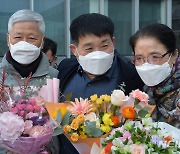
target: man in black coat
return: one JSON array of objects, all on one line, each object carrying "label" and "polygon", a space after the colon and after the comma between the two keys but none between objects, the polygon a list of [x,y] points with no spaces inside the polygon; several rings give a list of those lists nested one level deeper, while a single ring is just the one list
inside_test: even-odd
[{"label": "man in black coat", "polygon": [[[133,90],[138,89],[142,90],[144,84],[137,73],[135,68],[129,59],[119,55],[117,51],[113,49],[115,44],[114,31],[114,25],[110,18],[100,14],[93,13],[91,14],[85,14],[78,17],[73,20],[70,27],[71,37],[73,42],[70,46],[71,50],[75,56],[75,58],[67,59],[64,60],[60,63],[58,68],[59,72],[58,78],[60,79],[60,90],[63,95],[70,93],[72,93],[72,99],[81,97],[84,98],[89,98],[91,95],[96,94],[99,96],[103,94],[107,94],[110,95],[113,90],[118,88],[123,82],[125,85],[125,95],[129,94]],[[60,146],[61,153],[78,153],[73,147],[62,134],[59,138],[60,140]],[[62,96],[61,101],[65,100]]]}]

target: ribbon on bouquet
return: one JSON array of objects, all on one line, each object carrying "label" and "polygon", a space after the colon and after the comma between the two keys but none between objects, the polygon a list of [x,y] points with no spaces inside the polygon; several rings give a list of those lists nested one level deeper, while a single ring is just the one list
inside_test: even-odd
[{"label": "ribbon on bouquet", "polygon": [[47,80],[47,85],[44,85],[41,89],[39,93],[39,97],[40,96],[45,100],[49,102],[50,102],[58,103],[59,92],[59,88],[60,80],[56,78],[52,78],[54,79],[47,79],[46,82]]}]

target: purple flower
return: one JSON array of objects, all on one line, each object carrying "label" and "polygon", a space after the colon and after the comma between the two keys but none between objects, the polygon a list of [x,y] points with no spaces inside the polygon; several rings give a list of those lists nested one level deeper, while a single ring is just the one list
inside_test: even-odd
[{"label": "purple flower", "polygon": [[120,137],[120,138],[123,142],[127,140],[125,139],[130,139],[131,137],[131,133],[128,131],[126,131],[123,136],[124,137]]},{"label": "purple flower", "polygon": [[157,135],[152,135],[151,140],[152,143],[154,144],[158,144],[161,140]]},{"label": "purple flower", "polygon": [[35,116],[37,117],[33,117],[29,119],[33,121],[33,125],[36,126],[34,125],[39,125],[43,126],[46,122],[46,119],[43,117]]}]

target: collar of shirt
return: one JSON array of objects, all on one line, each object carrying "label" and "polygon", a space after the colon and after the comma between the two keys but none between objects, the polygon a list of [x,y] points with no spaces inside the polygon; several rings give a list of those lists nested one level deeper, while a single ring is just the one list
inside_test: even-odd
[{"label": "collar of shirt", "polygon": [[[109,80],[113,77],[119,76],[118,75],[118,73],[119,72],[115,71],[117,73],[114,73],[114,70],[117,69],[117,57],[115,54],[114,57],[113,63],[110,69],[104,74],[98,76],[93,79],[92,81],[100,79],[103,77],[105,77],[109,79]],[[86,75],[86,74],[80,64],[78,67],[78,70],[77,71],[80,76],[85,75]]]}]

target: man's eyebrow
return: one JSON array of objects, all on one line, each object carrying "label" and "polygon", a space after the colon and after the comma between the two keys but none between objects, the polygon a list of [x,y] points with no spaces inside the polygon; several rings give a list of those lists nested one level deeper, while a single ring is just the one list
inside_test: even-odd
[{"label": "man's eyebrow", "polygon": [[82,46],[84,47],[91,46],[93,44],[91,43],[86,43]]}]

